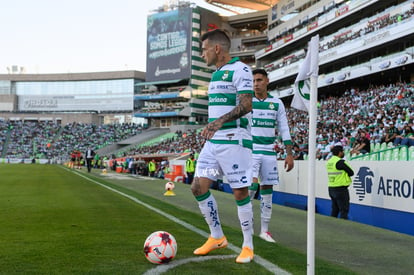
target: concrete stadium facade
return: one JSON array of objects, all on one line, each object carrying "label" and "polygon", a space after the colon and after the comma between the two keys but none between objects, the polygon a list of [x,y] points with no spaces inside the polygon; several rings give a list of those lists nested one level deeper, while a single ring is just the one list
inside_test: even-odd
[{"label": "concrete stadium facade", "polygon": [[61,74],[6,74],[0,75],[0,120],[27,120],[36,121],[49,120],[63,124],[76,122],[100,124],[118,122],[132,122],[134,107],[133,100],[134,94],[140,90],[136,85],[145,79],[145,73],[137,71],[118,71],[114,72],[73,73]]}]

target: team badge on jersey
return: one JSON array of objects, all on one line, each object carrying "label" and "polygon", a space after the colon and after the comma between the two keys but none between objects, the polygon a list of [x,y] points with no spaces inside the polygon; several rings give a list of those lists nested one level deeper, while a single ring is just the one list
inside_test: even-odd
[{"label": "team badge on jersey", "polygon": [[222,80],[226,80],[229,76],[229,72],[227,71],[225,71],[222,76]]}]

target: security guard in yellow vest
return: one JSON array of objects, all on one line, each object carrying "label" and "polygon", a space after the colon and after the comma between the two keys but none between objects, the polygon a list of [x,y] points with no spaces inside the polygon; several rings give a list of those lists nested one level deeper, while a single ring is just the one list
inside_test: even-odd
[{"label": "security guard in yellow vest", "polygon": [[153,159],[148,163],[148,168],[150,178],[151,177],[155,177],[156,165],[155,159]]},{"label": "security guard in yellow vest", "polygon": [[191,184],[193,180],[195,171],[196,161],[192,152],[189,156],[188,160],[187,158],[185,169],[187,177],[186,178],[186,182],[187,184]]},{"label": "security guard in yellow vest", "polygon": [[350,177],[354,175],[354,172],[349,164],[343,159],[344,155],[343,147],[338,145],[332,148],[331,151],[333,155],[328,161],[326,165],[328,176],[328,183],[329,195],[331,199],[332,203],[331,214],[332,217],[338,217],[338,213],[340,215],[339,217],[343,219],[348,219],[349,205],[349,200],[350,200],[348,188],[352,181]]}]

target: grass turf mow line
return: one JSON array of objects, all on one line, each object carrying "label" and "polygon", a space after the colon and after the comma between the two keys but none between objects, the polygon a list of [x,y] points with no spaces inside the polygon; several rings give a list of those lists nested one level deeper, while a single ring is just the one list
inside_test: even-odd
[{"label": "grass turf mow line", "polygon": [[[208,239],[209,234],[208,233],[193,226],[184,221],[179,219],[174,216],[164,212],[148,204],[143,202],[136,198],[104,184],[88,177],[76,171],[71,170],[67,168],[63,168],[72,172],[77,175],[94,183],[109,190],[127,198],[151,210],[190,230]],[[282,269],[278,266],[257,255],[254,256],[254,261],[269,271],[275,274],[290,274],[290,273]],[[230,249],[238,254],[240,253],[241,249],[229,242],[228,247]],[[186,261],[182,263],[187,263]]]}]

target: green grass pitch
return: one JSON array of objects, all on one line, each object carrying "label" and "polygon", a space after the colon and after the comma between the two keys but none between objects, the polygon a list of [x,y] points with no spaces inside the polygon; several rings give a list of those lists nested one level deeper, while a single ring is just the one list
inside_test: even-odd
[{"label": "green grass pitch", "polygon": [[[170,198],[171,204],[163,196],[165,180],[120,179],[100,176],[100,170],[92,174],[70,170],[62,166],[46,165],[15,164],[11,165],[3,164],[0,168],[0,274],[142,274],[157,267],[146,260],[143,253],[143,244],[147,236],[154,231],[165,230],[174,235],[178,244],[178,254],[171,263],[184,262],[167,270],[164,274],[272,274],[267,269],[255,261],[249,264],[238,264],[234,262],[236,253],[230,249],[224,249],[212,252],[212,256],[227,255],[231,256],[198,262],[192,251],[206,240],[197,233],[122,195],[102,187],[98,183],[108,186],[177,218],[205,232],[207,227],[200,214],[190,211],[180,204],[180,198]],[[293,274],[306,274],[306,255],[297,251],[283,246],[266,243],[255,237],[255,254]],[[353,272],[325,261],[316,260],[316,274],[353,274]],[[240,246],[241,242],[240,228],[224,226],[224,230],[229,241],[236,246]],[[160,194],[160,200],[126,187],[139,184],[153,189]],[[184,195],[189,199],[193,199],[189,192]],[[195,201],[193,207],[197,207]]]}]

